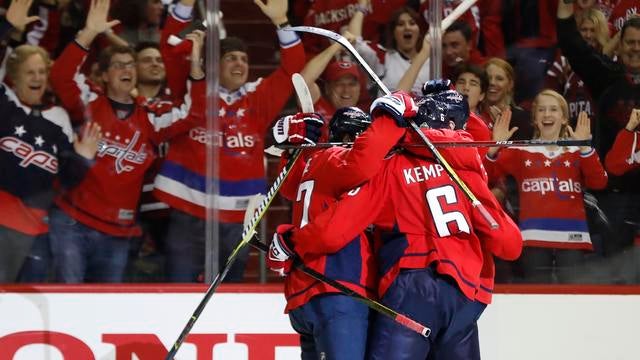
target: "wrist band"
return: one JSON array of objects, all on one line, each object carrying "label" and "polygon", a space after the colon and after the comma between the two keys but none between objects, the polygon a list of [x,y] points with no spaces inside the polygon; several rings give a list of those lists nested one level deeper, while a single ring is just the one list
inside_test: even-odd
[{"label": "wrist band", "polygon": [[280,24],[276,25],[276,27],[278,30],[284,28],[284,27],[288,27],[291,26],[291,25],[288,20]]},{"label": "wrist band", "polygon": [[367,6],[359,3],[355,5],[355,9],[360,12],[364,15],[365,15],[369,14],[369,10]]}]

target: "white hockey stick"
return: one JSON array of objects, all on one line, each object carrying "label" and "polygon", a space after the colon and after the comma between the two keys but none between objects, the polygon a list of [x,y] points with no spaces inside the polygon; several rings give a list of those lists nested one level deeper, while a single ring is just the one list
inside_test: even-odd
[{"label": "white hockey stick", "polygon": [[294,73],[292,76],[292,81],[297,97],[301,110],[306,113],[310,113],[314,112],[314,106],[312,97],[305,81],[303,77],[298,73]]},{"label": "white hockey stick", "polygon": [[464,0],[461,4],[456,7],[446,18],[442,20],[441,25],[442,33],[465,12],[478,1],[476,0]]},{"label": "white hockey stick", "polygon": [[[479,211],[492,228],[497,228],[498,224],[488,211],[460,178],[454,170],[442,156],[431,142],[412,119],[405,119],[433,154],[436,160],[445,170],[450,177],[467,197],[475,208]],[[386,95],[390,94],[389,90],[347,39],[341,35],[325,29],[306,26],[298,26],[296,27],[284,28],[284,30],[310,33],[326,37],[341,44],[359,63],[365,70],[369,76]]]}]

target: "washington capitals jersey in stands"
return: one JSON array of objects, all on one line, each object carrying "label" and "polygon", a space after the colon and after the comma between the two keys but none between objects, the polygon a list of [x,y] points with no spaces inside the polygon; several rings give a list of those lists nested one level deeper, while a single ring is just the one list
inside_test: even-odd
[{"label": "washington capitals jersey in stands", "polygon": [[[403,135],[405,130],[397,127],[393,119],[384,114],[374,120],[372,125],[357,138],[352,149],[335,147],[316,152],[304,163],[297,163],[281,189],[281,194],[293,201],[293,224],[302,228],[312,219],[334,202],[345,192],[373,176],[379,169],[386,154]],[[353,236],[347,243],[331,248],[327,247],[313,239],[309,239],[310,244],[296,244],[295,248],[305,265],[323,274],[332,279],[337,280],[362,295],[371,296],[375,294],[376,276],[372,251],[369,240],[363,232]],[[337,292],[334,288],[316,280],[294,268],[285,281],[285,296],[287,300],[287,311],[303,305],[316,295]]]},{"label": "washington capitals jersey in stands", "polygon": [[554,90],[561,94],[567,101],[569,108],[569,117],[571,126],[576,126],[578,114],[582,111],[586,112],[590,119],[594,119],[591,123],[592,133],[595,133],[596,122],[595,120],[596,105],[589,91],[586,87],[583,80],[576,73],[572,71],[566,57],[558,55],[555,61],[547,71],[545,82],[545,88],[549,88]]},{"label": "washington capitals jersey in stands", "polygon": [[561,148],[553,151],[540,147],[502,149],[495,160],[486,156],[485,166],[491,177],[499,177],[508,174],[514,176],[519,188],[520,209],[519,224],[526,246],[572,249],[592,249],[590,237],[587,226],[583,198],[583,189],[603,189],[607,183],[607,175],[595,151],[582,155],[577,147]]},{"label": "washington capitals jersey in stands", "polygon": [[254,82],[244,84],[241,88],[232,93],[221,87],[218,115],[219,128],[216,133],[211,133],[203,122],[183,136],[171,143],[168,156],[155,182],[155,194],[163,201],[175,208],[201,218],[205,217],[205,208],[208,196],[206,192],[206,145],[211,145],[217,147],[219,170],[219,192],[212,201],[219,210],[219,217],[222,222],[242,223],[250,197],[266,192],[266,185],[264,163],[264,140],[267,129],[282,109],[292,93],[291,75],[302,70],[305,62],[304,50],[297,36],[295,42],[281,45],[281,66],[266,78],[261,78]]},{"label": "washington capitals jersey in stands", "polygon": [[[349,192],[336,206],[332,206],[303,228],[294,232],[293,238],[295,243],[307,240],[331,246],[351,238],[370,223],[380,218],[392,216],[396,231],[385,236],[377,252],[380,281],[378,289],[380,297],[384,294],[401,269],[425,268],[434,263],[438,272],[452,277],[466,296],[472,300],[476,299],[483,265],[483,245],[491,254],[507,259],[514,259],[519,256],[522,245],[521,237],[517,227],[503,211],[486,184],[486,177],[476,150],[472,148],[443,149],[442,154],[497,222],[499,227],[493,230],[458,187],[452,181],[442,166],[436,163],[426,149],[411,147],[412,154],[399,153],[386,160],[383,169],[366,184]],[[432,141],[470,141],[469,136],[447,130],[424,130]],[[383,214],[388,209],[392,209],[392,214]]]},{"label": "washington capitals jersey in stands", "polygon": [[72,186],[80,180],[91,162],[75,153],[72,144],[72,130],[68,115],[62,107],[50,107],[42,109],[32,108],[22,104],[12,90],[2,83],[0,87],[0,112],[2,116],[0,123],[0,168],[4,172],[0,178],[0,225],[30,235],[36,235],[48,232],[46,216],[54,196],[54,179],[59,179],[63,187]]},{"label": "washington capitals jersey in stands", "polygon": [[117,117],[110,99],[91,87],[82,74],[77,72],[85,58],[86,50],[74,42],[67,46],[52,68],[51,75],[52,87],[72,116],[79,120],[90,119],[98,123],[102,127],[103,139],[100,143],[95,164],[78,186],[60,195],[56,200],[57,205],[76,220],[99,231],[116,236],[140,236],[141,230],[136,222],[137,208],[145,172],[153,162],[155,145],[187,131],[204,117],[205,102],[204,97],[206,84],[204,80],[191,82],[183,104],[179,107],[173,107],[165,103],[145,104],[144,99],[138,99],[131,114],[122,120]]}]

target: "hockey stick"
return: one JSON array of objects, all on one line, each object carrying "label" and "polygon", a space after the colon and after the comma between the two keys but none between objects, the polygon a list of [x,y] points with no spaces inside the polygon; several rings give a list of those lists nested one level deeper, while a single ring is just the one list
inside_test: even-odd
[{"label": "hockey stick", "polygon": [[[506,141],[481,141],[459,142],[449,142],[435,141],[431,143],[436,147],[523,147],[546,146],[591,146],[591,140],[560,140],[554,141],[532,140],[508,140]],[[291,145],[278,145],[275,147],[282,149],[313,148],[327,148],[335,146],[351,147],[354,142],[330,142],[328,143],[318,143],[314,145],[309,144]],[[425,147],[426,145],[422,143],[403,143],[400,147]]]},{"label": "hockey stick", "polygon": [[[302,263],[298,261],[294,261],[294,267],[307,275],[321,282],[326,283],[345,295],[353,298],[363,303],[370,308],[392,319],[402,325],[426,337],[430,336],[431,329],[406,316],[399,313],[377,301],[362,295],[354,291],[348,287],[333,279],[329,278],[322,274],[306,266]],[[268,246],[260,241],[256,236],[248,243],[255,248],[267,253],[269,250]]]},{"label": "hockey stick", "polygon": [[457,6],[446,18],[442,20],[441,24],[441,28],[443,32],[454,22],[465,12],[478,1],[476,0],[465,0]]},{"label": "hockey stick", "polygon": [[[432,153],[437,162],[442,166],[450,177],[458,186],[471,202],[473,207],[476,208],[493,229],[497,228],[498,224],[491,215],[470,190],[440,153],[412,119],[406,119],[406,120]],[[304,32],[323,36],[337,42],[347,49],[350,53],[359,63],[363,67],[370,77],[385,94],[390,94],[389,90],[347,39],[341,35],[325,29],[306,26],[296,26],[298,27],[283,28],[286,30]]]},{"label": "hockey stick", "polygon": [[[195,310],[165,358],[165,360],[173,360],[175,355],[193,327],[212,296],[229,271],[238,256],[240,251],[248,245],[250,240],[257,234],[256,227],[265,214],[287,176],[301,154],[302,149],[296,149],[291,155],[284,167],[278,175],[265,197],[256,210],[252,218],[244,228],[242,234],[242,239],[229,256],[222,271],[218,273],[207,290],[203,298]],[[292,79],[301,107],[304,112],[313,112],[313,103],[304,79],[298,74],[293,74]]]}]

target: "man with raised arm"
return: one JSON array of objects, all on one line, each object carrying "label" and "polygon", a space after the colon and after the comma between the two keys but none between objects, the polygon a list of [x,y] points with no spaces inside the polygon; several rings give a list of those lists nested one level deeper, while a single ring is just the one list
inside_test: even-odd
[{"label": "man with raised arm", "polygon": [[[187,131],[203,119],[205,107],[205,75],[199,61],[192,62],[188,91],[181,107],[165,104],[148,104],[145,99],[132,97],[131,91],[136,85],[137,76],[134,51],[130,48],[113,46],[102,51],[98,60],[105,91],[95,90],[79,70],[96,35],[113,28],[119,21],[108,21],[109,0],[92,0],[85,27],[66,48],[53,66],[51,73],[52,87],[75,123],[91,120],[101,126],[104,137],[100,144],[94,165],[78,186],[59,195],[56,200],[57,208],[51,212],[51,240],[57,280],[71,283],[87,281],[110,282],[122,281],[128,255],[131,239],[142,235],[137,220],[137,208],[145,171],[153,163],[155,145]],[[203,38],[192,48],[192,59],[201,59]]]},{"label": "man with raised arm", "polygon": [[[207,178],[206,157],[207,145],[214,145],[218,150],[220,190],[215,204],[219,220],[220,251],[216,254],[222,264],[241,240],[245,213],[251,198],[266,192],[266,184],[264,164],[264,141],[266,133],[292,94],[291,74],[301,72],[305,62],[304,48],[295,32],[282,30],[287,25],[287,0],[259,0],[255,2],[273,24],[280,44],[281,63],[277,69],[266,77],[247,82],[250,69],[247,43],[236,37],[228,37],[220,41],[220,63],[219,68],[220,84],[218,118],[218,128],[212,134],[204,121],[187,134],[171,141],[169,153],[155,181],[155,195],[176,210],[172,212],[167,237],[167,275],[169,281],[194,282],[204,269],[205,233],[207,196],[207,186],[212,180]],[[249,255],[247,247],[241,252],[224,280],[230,282],[242,282],[245,265]],[[167,73],[170,86],[174,90],[172,73],[178,69],[171,68]],[[180,8],[194,1],[184,0],[179,3]],[[176,6],[172,22],[176,20],[178,6]]]}]

